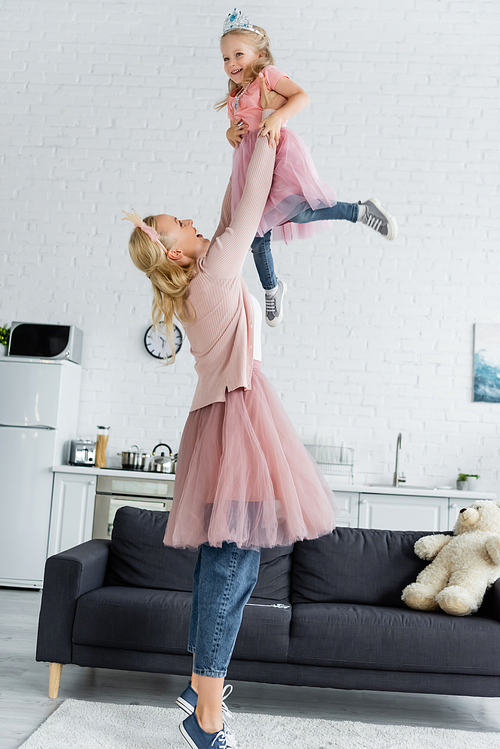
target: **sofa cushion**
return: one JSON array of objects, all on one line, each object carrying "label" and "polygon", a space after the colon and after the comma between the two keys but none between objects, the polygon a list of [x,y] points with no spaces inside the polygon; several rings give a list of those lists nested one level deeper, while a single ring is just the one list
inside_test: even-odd
[{"label": "sofa cushion", "polygon": [[185,654],[187,641],[192,598],[191,593],[179,591],[167,591],[135,587],[111,586],[97,589],[85,594],[78,599],[75,616],[72,639],[75,644],[90,645],[106,648],[114,648],[166,653],[178,653]]},{"label": "sofa cushion", "polygon": [[289,658],[290,663],[316,666],[371,669],[412,672],[444,673],[497,676],[500,672],[500,622],[479,616],[453,617],[441,612],[422,612],[406,609],[345,604],[309,604],[293,605]]},{"label": "sofa cushion", "polygon": [[[78,599],[72,637],[73,644],[105,648],[157,653],[186,654],[191,608],[191,594],[187,592],[117,586],[110,586],[90,591]],[[288,650],[291,613],[291,606],[286,604],[272,605],[264,599],[253,598],[244,610],[242,623],[233,654],[235,659],[285,662]]]},{"label": "sofa cushion", "polygon": [[415,540],[428,533],[358,529],[339,527],[332,533],[311,541],[296,543],[294,548],[292,574],[292,603],[313,602],[339,602],[404,607],[401,597],[402,588],[414,580],[427,563],[416,556],[414,550]]},{"label": "sofa cushion", "polygon": [[279,547],[262,549],[258,580],[252,594],[252,599],[256,598],[279,603],[289,602],[290,598],[290,583],[291,575],[293,546]]},{"label": "sofa cushion", "polygon": [[192,580],[198,552],[164,546],[163,541],[168,513],[131,507],[122,507],[117,512],[114,519],[111,545],[105,585],[120,585],[188,592],[192,591]]},{"label": "sofa cushion", "polygon": [[[118,510],[114,520],[111,546],[105,584],[109,586],[130,586],[164,590],[191,592],[193,574],[198,552],[163,546],[163,539],[169,513],[124,506]],[[262,550],[259,578],[252,596],[278,602],[289,600],[290,577],[293,546]]]}]

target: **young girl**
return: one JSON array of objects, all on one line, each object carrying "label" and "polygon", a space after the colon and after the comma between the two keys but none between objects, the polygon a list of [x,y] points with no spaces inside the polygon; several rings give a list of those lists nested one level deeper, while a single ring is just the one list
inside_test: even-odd
[{"label": "young girl", "polygon": [[[266,323],[272,327],[278,325],[283,317],[282,301],[287,286],[275,274],[270,242],[272,229],[274,239],[289,240],[311,237],[315,230],[308,223],[329,220],[360,221],[389,239],[396,239],[398,227],[393,216],[374,198],[362,203],[339,203],[332,188],[320,180],[306,145],[296,133],[286,128],[286,120],[295,115],[308,105],[309,97],[303,89],[275,67],[268,36],[262,27],[255,26],[236,8],[225,20],[220,44],[226,73],[229,78],[228,95],[215,106],[219,110],[226,106],[231,124],[226,134],[231,145],[235,148],[232,175],[232,205],[233,211],[241,199],[248,165],[258,134],[268,135],[271,141],[276,143],[277,153],[272,186],[256,236],[251,246],[256,266],[266,297]],[[264,119],[260,102],[262,84],[275,94],[272,104],[276,111]]]}]

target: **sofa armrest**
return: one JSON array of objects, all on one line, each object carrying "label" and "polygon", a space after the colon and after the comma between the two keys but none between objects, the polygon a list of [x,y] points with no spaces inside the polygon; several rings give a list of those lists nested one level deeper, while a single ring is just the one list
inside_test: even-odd
[{"label": "sofa armrest", "polygon": [[39,619],[36,655],[36,660],[60,663],[72,663],[72,632],[77,600],[82,594],[103,586],[109,554],[110,540],[94,539],[48,558],[45,567],[41,607]]}]

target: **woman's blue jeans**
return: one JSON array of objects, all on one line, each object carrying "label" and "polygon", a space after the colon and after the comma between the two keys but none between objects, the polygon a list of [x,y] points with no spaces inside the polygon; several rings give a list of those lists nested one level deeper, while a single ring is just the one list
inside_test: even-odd
[{"label": "woman's blue jeans", "polygon": [[241,549],[233,543],[224,542],[220,548],[204,544],[200,547],[193,580],[193,599],[188,644],[188,651],[195,654],[193,670],[195,674],[212,677],[225,677],[240,626],[245,605],[250,597],[258,577],[260,561],[260,551]]},{"label": "woman's blue jeans", "polygon": [[[276,287],[277,283],[277,279],[274,269],[274,264],[271,249],[271,230],[262,237],[256,237],[252,243],[251,248],[259,277],[262,285],[265,290],[270,290]],[[305,223],[328,220],[346,220],[354,223],[358,220],[359,207],[357,203],[352,204],[348,203],[338,202],[335,206],[316,210],[308,208],[289,220],[294,223]]]}]

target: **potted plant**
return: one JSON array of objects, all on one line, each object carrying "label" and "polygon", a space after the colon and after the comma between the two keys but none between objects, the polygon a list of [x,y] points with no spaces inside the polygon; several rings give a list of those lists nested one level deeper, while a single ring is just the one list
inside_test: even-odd
[{"label": "potted plant", "polygon": [[468,478],[480,479],[479,475],[473,474],[466,474],[459,472],[457,480],[457,490],[468,490]]},{"label": "potted plant", "polygon": [[10,328],[4,327],[0,327],[0,356],[6,355],[10,336]]}]

